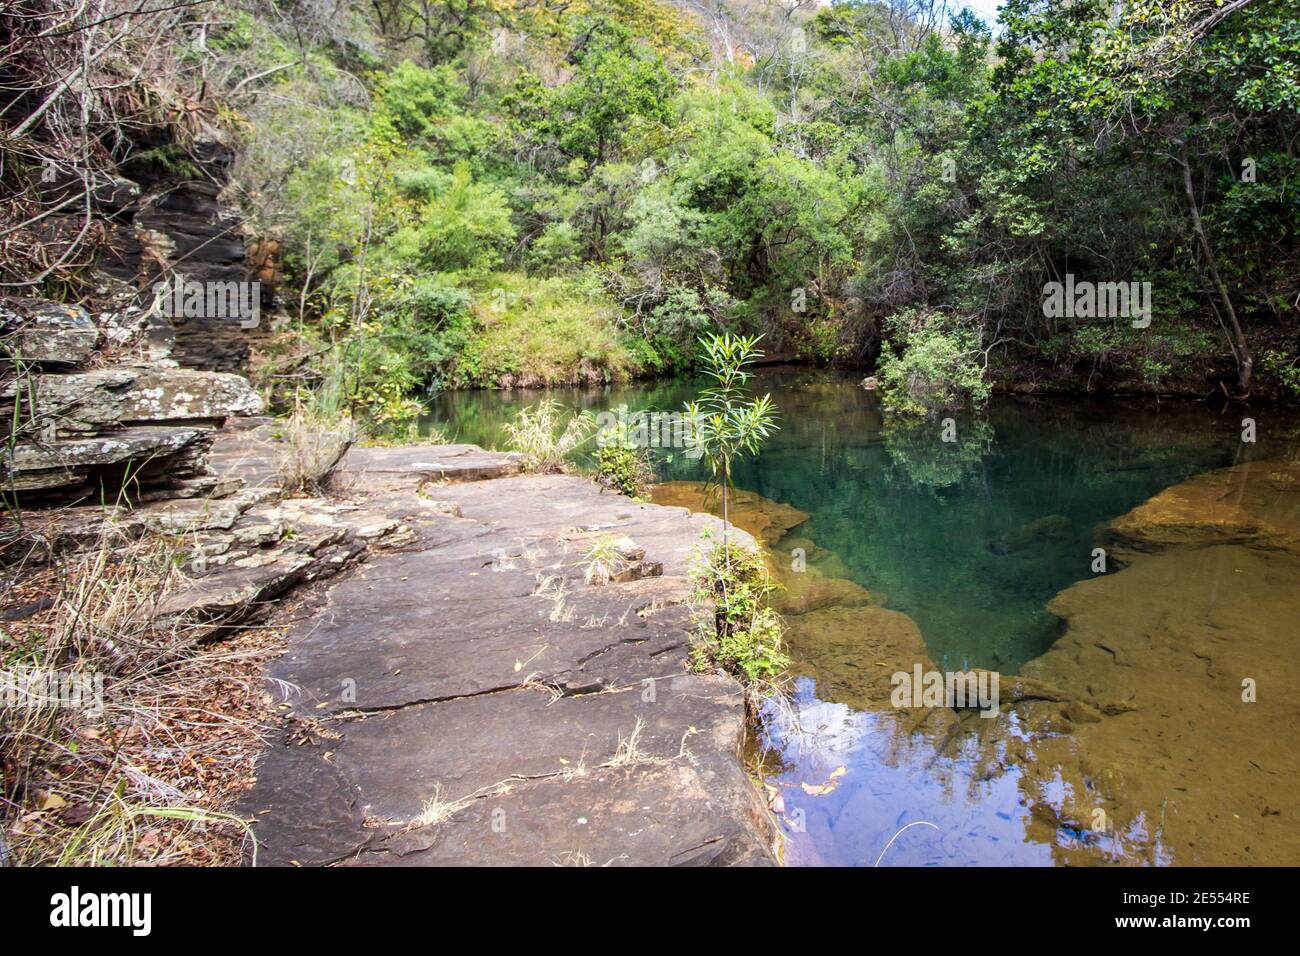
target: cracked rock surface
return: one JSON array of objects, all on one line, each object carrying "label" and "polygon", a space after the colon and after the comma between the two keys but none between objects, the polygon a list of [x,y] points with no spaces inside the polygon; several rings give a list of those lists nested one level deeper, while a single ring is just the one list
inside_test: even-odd
[{"label": "cracked rock surface", "polygon": [[[687,671],[691,627],[688,570],[704,531],[720,532],[718,520],[678,508],[636,503],[575,476],[516,476],[428,485],[429,469],[413,464],[468,457],[488,474],[516,471],[515,460],[476,449],[466,454],[430,447],[353,450],[343,479],[366,489],[365,509],[403,520],[411,535],[403,552],[377,555],[330,590],[324,607],[294,626],[288,651],[268,672],[273,686],[294,685],[285,703],[288,718],[259,762],[258,781],[241,810],[254,818],[261,865],[582,865],[769,864],[774,862],[767,814],[739,755],[745,734],[743,695],[731,677]],[[627,565],[606,584],[588,583],[583,555],[605,536],[618,540]]]}]

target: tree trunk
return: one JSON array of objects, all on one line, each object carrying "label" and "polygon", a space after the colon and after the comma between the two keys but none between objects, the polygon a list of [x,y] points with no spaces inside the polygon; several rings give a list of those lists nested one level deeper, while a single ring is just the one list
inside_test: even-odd
[{"label": "tree trunk", "polygon": [[1243,397],[1249,393],[1252,380],[1253,363],[1245,337],[1227,289],[1220,276],[1214,255],[1202,222],[1194,190],[1190,164],[1185,144],[1180,144],[1179,162],[1182,167],[1184,186],[1193,226],[1206,261],[1209,273],[1223,305],[1231,331],[1230,340],[1238,370],[1238,392]]},{"label": "tree trunk", "polygon": [[730,474],[729,461],[724,461],[724,473],[722,489],[723,505],[723,516],[724,526],[723,533],[724,557],[729,568],[729,506],[728,495],[730,480]]}]

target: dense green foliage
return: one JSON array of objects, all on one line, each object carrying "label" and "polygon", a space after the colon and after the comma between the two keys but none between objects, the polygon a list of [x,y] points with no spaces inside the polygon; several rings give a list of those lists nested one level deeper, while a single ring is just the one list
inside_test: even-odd
[{"label": "dense green foliage", "polygon": [[[560,8],[505,0],[423,4],[386,0],[347,19],[356,47],[321,44],[315,55],[363,78],[369,102],[294,117],[315,150],[280,169],[281,189],[261,188],[263,226],[284,236],[290,282],[301,291],[304,349],[334,345],[349,405],[380,422],[400,422],[428,388],[598,382],[689,367],[696,337],[708,331],[763,334],[769,351],[877,368],[886,400],[903,411],[929,411],[982,400],[995,380],[1117,381],[1157,392],[1182,375],[1247,393],[1258,368],[1274,386],[1294,385],[1300,288],[1300,25],[1288,0],[1007,0],[995,28],[929,0],[845,2],[778,15],[764,2],[716,3],[709,19],[657,0],[586,0]],[[1129,314],[1053,315],[1044,309],[1045,285],[1070,277],[1084,283],[1150,283],[1150,325],[1134,325]],[[293,124],[266,107],[251,125],[255,153]]]},{"label": "dense green foliage", "polygon": [[654,471],[647,449],[620,442],[610,442],[600,447],[597,454],[597,477],[601,484],[631,498],[640,500],[647,497],[649,488],[654,482]]}]

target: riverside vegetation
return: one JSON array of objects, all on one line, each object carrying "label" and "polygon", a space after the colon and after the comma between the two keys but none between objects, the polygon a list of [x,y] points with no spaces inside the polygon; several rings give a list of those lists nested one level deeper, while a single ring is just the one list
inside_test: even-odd
[{"label": "riverside vegetation", "polygon": [[[127,168],[177,182],[202,175],[202,145],[215,135],[235,149],[229,192],[259,248],[275,249],[282,276],[280,332],[259,349],[263,385],[281,406],[306,392],[361,420],[372,434],[401,435],[432,391],[453,387],[597,383],[689,369],[697,335],[718,328],[765,336],[771,355],[876,368],[887,402],[910,412],[980,401],[993,388],[1295,395],[1298,356],[1300,27],[1288,0],[1006,0],[994,26],[944,0],[812,4],[761,0],[590,0],[562,5],[515,0],[277,2],[214,0],[172,8],[98,0],[83,12],[62,0],[23,0],[6,11],[0,73],[7,95],[3,196],[14,225],[0,265],[3,282],[71,297],[94,298],[93,265],[113,244],[88,218],[41,240],[46,170],[85,167],[93,179]],[[1151,324],[1140,330],[1118,315],[1066,318],[1044,313],[1044,286],[1068,276],[1092,283],[1151,283]],[[100,43],[121,43],[120,55],[91,58],[92,82],[44,102],[17,93],[69,70]],[[65,28],[101,16],[120,25],[112,38]],[[80,116],[96,148],[78,154]]]},{"label": "riverside vegetation", "polygon": [[[730,542],[729,502],[734,489],[734,466],[747,456],[753,456],[777,429],[777,413],[770,394],[755,398],[748,394],[752,365],[758,356],[758,337],[710,335],[700,341],[700,362],[712,383],[683,407],[689,438],[711,470],[707,490],[721,502],[722,542],[708,546],[692,568],[695,600],[701,610],[693,653],[695,664],[703,669],[716,665],[744,680],[752,691],[771,687],[789,661],[782,652],[782,624],[767,598],[776,590],[760,551]],[[584,412],[571,415],[561,427],[561,405],[551,399],[520,410],[514,421],[504,426],[511,448],[520,454],[525,471],[562,472],[574,451],[591,436],[593,417]],[[629,442],[625,420],[602,440],[596,459],[597,480],[604,486],[634,499],[644,496],[655,475],[645,448]],[[623,561],[617,538],[598,541],[585,556],[587,583],[611,581]]]},{"label": "riverside vegetation", "polygon": [[[248,827],[226,811],[232,783],[249,774],[262,710],[234,705],[281,647],[252,632],[212,653],[207,625],[158,620],[212,540],[189,529],[162,537],[104,522],[69,551],[57,514],[31,515],[15,484],[17,451],[82,440],[146,415],[78,421],[38,396],[40,376],[115,376],[113,349],[129,339],[139,367],[154,359],[144,326],[153,281],[214,257],[265,280],[265,324],[234,349],[233,370],[250,372],[287,454],[275,467],[285,494],[312,492],[354,438],[396,444],[419,434],[425,412],[456,389],[580,385],[624,388],[631,379],[706,374],[709,387],[684,408],[700,425],[711,490],[666,489],[667,499],[722,507],[722,538],[695,569],[696,601],[708,605],[693,655],[756,686],[773,683],[793,657],[777,608],[808,596],[780,596],[761,557],[730,541],[735,476],[764,473],[751,459],[776,429],[771,399],[750,397],[748,367],[761,360],[844,366],[875,377],[886,414],[878,429],[887,494],[918,487],[935,509],[982,468],[996,437],[989,421],[963,418],[956,444],[937,455],[931,417],[989,403],[997,391],[1207,396],[1233,401],[1300,398],[1300,23],[1289,0],[1005,0],[994,25],[944,0],[808,3],[801,0],[338,0],[145,0],[16,0],[0,12],[0,284],[6,297],[0,331],[4,444],[5,667],[69,665],[113,675],[118,686],[104,732],[57,709],[4,710],[4,862],[235,862]],[[592,439],[593,420],[545,398],[505,428],[524,470],[554,476]],[[348,562],[359,553],[352,530],[293,544],[298,528],[236,514],[239,560],[259,560],[258,548],[317,549],[302,567]],[[34,360],[12,344],[10,318],[43,298],[59,303],[53,333],[108,342]],[[600,481],[630,498],[646,498],[653,471],[644,450],[616,440],[595,452]],[[1141,323],[1121,309],[1045,309],[1047,286],[1150,288]],[[838,641],[877,598],[818,579],[840,602],[815,611],[834,679]],[[953,612],[910,595],[920,630],[878,606],[872,619],[911,653]],[[195,482],[211,423],[250,413],[255,394],[205,412],[182,457],[181,482]],[[616,540],[587,550],[585,584],[610,584],[630,559]],[[143,483],[129,461],[113,501],[129,511],[157,491],[159,461]],[[1032,660],[1045,624],[1036,591],[1025,643],[1004,661]],[[884,505],[872,504],[878,527],[910,533]],[[158,418],[177,428],[196,417],[178,402]],[[874,583],[893,566],[864,559],[856,574]],[[826,454],[826,433],[797,445],[807,459]],[[224,336],[202,358],[225,370]],[[99,319],[63,327],[76,303]],[[890,588],[908,599],[911,567]]]}]

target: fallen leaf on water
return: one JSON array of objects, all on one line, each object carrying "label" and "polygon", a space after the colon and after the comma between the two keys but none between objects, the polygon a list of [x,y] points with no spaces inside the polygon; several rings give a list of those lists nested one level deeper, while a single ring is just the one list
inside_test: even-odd
[{"label": "fallen leaf on water", "polygon": [[847,768],[843,766],[839,766],[831,772],[826,783],[822,784],[809,784],[805,782],[800,784],[805,793],[815,796],[826,795],[834,791],[837,785],[836,781],[847,773]]}]

